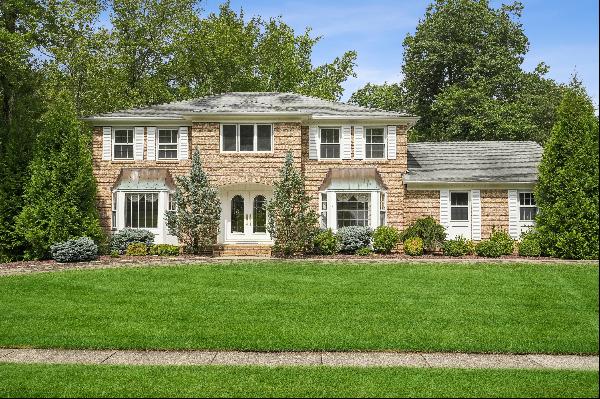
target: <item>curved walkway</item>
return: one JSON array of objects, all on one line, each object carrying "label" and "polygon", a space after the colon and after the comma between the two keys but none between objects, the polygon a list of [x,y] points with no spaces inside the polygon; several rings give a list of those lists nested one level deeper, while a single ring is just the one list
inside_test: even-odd
[{"label": "curved walkway", "polygon": [[217,365],[298,366],[332,366],[383,367],[399,366],[433,368],[507,368],[532,369],[552,369],[599,370],[599,355],[586,356],[582,355],[510,354],[429,353],[373,352],[251,352],[229,351],[159,351],[99,350],[33,349],[0,349],[0,363],[90,364],[129,365]]}]

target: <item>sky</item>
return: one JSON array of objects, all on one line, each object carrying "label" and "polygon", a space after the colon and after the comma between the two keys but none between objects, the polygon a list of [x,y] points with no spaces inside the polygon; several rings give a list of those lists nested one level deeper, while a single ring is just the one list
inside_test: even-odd
[{"label": "sky", "polygon": [[[242,8],[246,16],[260,15],[264,18],[279,16],[299,34],[307,27],[311,28],[314,35],[323,37],[313,50],[312,62],[316,65],[331,61],[348,50],[356,50],[358,54],[356,72],[358,76],[345,82],[342,100],[347,100],[353,92],[367,83],[398,82],[402,80],[401,68],[403,51],[402,42],[406,35],[414,32],[419,21],[423,17],[429,1],[415,0],[283,0],[276,1],[261,0],[231,0],[231,7],[238,12]],[[575,71],[583,82],[597,109],[599,100],[599,38],[598,34],[599,12],[598,0],[522,0],[524,10],[521,21],[530,43],[529,51],[525,57],[523,68],[531,72],[541,60],[551,67],[548,77],[560,82],[568,82]],[[201,4],[204,14],[218,10],[220,0],[204,0]],[[501,1],[490,1],[494,7],[500,6]]]}]

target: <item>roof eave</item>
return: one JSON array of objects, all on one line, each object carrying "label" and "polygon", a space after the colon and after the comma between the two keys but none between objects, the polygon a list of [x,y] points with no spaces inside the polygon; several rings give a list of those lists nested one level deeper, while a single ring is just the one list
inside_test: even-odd
[{"label": "roof eave", "polygon": [[487,188],[491,189],[496,188],[500,189],[515,188],[531,188],[537,184],[537,180],[519,181],[486,180],[484,181],[469,180],[457,181],[441,181],[427,180],[411,181],[405,177],[404,182],[408,189],[419,189],[421,190],[447,188]]}]

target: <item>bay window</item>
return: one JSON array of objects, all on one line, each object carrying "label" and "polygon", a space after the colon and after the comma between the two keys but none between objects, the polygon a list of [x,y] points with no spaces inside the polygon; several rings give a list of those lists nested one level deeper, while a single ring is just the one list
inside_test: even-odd
[{"label": "bay window", "polygon": [[134,228],[157,228],[158,224],[158,193],[125,193],[125,227]]},{"label": "bay window", "polygon": [[336,205],[337,227],[338,228],[349,226],[369,226],[370,193],[337,193],[336,198]]}]

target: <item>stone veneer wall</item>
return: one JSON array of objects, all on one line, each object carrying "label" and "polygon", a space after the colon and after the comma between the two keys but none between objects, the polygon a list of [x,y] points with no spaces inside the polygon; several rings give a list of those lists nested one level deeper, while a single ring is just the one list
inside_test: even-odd
[{"label": "stone veneer wall", "polygon": [[102,127],[95,127],[93,138],[93,158],[94,174],[96,178],[98,194],[97,198],[101,224],[104,229],[110,231],[111,224],[112,191],[120,173],[121,168],[167,168],[173,177],[189,173],[191,166],[191,155],[194,149],[198,146],[202,158],[203,166],[212,184],[217,187],[237,183],[259,183],[271,186],[273,182],[278,176],[280,168],[283,164],[287,150],[291,150],[297,165],[301,164],[301,132],[300,123],[274,123],[274,153],[234,153],[228,154],[220,152],[220,124],[211,122],[193,123],[190,133],[189,146],[190,150],[189,159],[184,161],[151,161],[147,160],[147,146],[144,142],[144,161],[102,161]]},{"label": "stone veneer wall", "polygon": [[398,125],[397,130],[397,158],[393,160],[354,160],[354,131],[352,127],[352,159],[346,160],[311,160],[308,153],[309,143],[309,137],[308,126],[302,126],[302,164],[305,177],[305,185],[307,192],[311,195],[312,203],[315,209],[319,209],[319,188],[325,178],[329,168],[367,168],[376,167],[384,183],[387,187],[387,224],[403,229],[404,195],[404,186],[402,180],[402,175],[407,169],[407,125]]},{"label": "stone veneer wall", "polygon": [[[508,231],[509,222],[508,207],[508,189],[481,189],[481,201],[482,239],[488,239],[494,227]],[[418,219],[424,216],[433,216],[438,222],[440,219],[440,195],[439,190],[407,190],[405,196],[405,224],[409,225]]]},{"label": "stone veneer wall", "polygon": [[490,189],[486,190],[481,190],[481,201],[482,223],[482,238],[486,239],[490,237],[493,226],[508,232],[509,224],[508,193],[508,189]]}]

